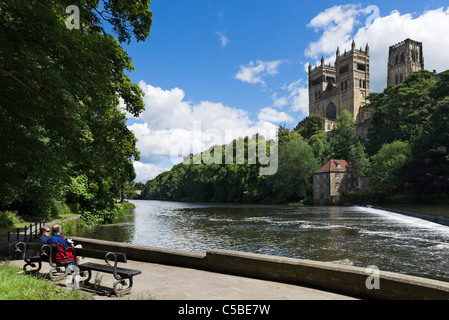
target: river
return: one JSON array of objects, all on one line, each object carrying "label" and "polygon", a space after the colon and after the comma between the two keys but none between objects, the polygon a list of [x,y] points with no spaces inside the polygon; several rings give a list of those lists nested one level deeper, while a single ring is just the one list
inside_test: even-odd
[{"label": "river", "polygon": [[365,267],[373,265],[383,270],[442,280],[449,281],[449,227],[383,210],[363,207],[325,207],[315,206],[305,207],[282,205],[271,206],[259,205],[205,204],[142,200],[132,200],[136,207],[133,211],[133,219],[124,223],[82,230],[76,235],[114,241],[195,252],[203,252],[213,249],[223,249],[322,261]]}]

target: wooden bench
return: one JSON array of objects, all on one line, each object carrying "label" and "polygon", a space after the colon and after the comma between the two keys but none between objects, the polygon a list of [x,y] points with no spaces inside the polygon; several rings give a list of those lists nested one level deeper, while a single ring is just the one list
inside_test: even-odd
[{"label": "wooden bench", "polygon": [[[73,255],[74,259],[65,262],[53,261],[52,257],[54,253],[59,252],[59,247],[47,244],[43,245],[32,243],[26,243],[20,242],[16,244],[16,251],[22,252],[23,258],[26,263],[23,268],[26,271],[29,266],[36,268],[33,264],[37,262],[38,266],[33,272],[38,272],[41,268],[42,261],[48,262],[52,268],[49,272],[49,277],[53,279],[61,278],[57,274],[61,272],[60,267],[66,267],[66,271],[64,275],[70,274],[67,271],[67,266],[72,263],[75,274],[79,271],[80,276],[88,278],[80,280],[80,284],[88,284],[92,276],[92,271],[113,274],[115,281],[112,290],[116,295],[129,293],[133,285],[133,277],[141,273],[141,271],[127,268],[117,267],[117,263],[127,263],[126,255],[122,253],[80,248],[66,248],[65,252],[71,251]],[[85,258],[100,259],[105,260],[106,264],[101,263],[84,261]],[[77,263],[75,257],[82,257],[83,263]],[[30,251],[36,251],[35,255]],[[109,264],[113,261],[113,265]]]}]

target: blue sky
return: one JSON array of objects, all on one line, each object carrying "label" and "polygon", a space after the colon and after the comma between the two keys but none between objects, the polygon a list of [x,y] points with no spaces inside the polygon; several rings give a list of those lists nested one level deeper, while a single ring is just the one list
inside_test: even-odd
[{"label": "blue sky", "polygon": [[[238,136],[239,129],[250,132],[272,133],[280,123],[292,128],[308,114],[307,63],[316,64],[323,55],[327,63],[333,63],[337,46],[343,51],[349,49],[353,38],[358,48],[370,45],[371,91],[382,92],[386,82],[386,62],[389,46],[408,38],[423,42],[426,69],[442,71],[449,68],[449,38],[446,34],[449,29],[449,6],[447,1],[366,1],[356,2],[273,0],[193,0],[153,0],[149,8],[153,11],[153,25],[146,43],[134,43],[124,48],[132,58],[136,71],[129,74],[132,81],[140,84],[145,93],[146,110],[138,119],[129,117],[128,124],[139,140],[138,147],[141,153],[141,160],[135,163],[137,181],[145,182],[171,167],[192,150],[202,150],[214,144],[227,143],[231,136],[225,136],[225,131],[234,132],[234,137]],[[204,135],[196,142],[193,133],[195,124]]]}]

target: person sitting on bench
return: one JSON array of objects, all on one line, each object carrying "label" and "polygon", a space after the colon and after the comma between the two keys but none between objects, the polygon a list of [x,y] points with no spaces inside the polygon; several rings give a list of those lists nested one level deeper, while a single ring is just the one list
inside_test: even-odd
[{"label": "person sitting on bench", "polygon": [[47,244],[49,239],[50,233],[50,228],[45,226],[43,227],[41,227],[40,232],[39,238],[37,242],[37,244],[41,244],[42,245]]},{"label": "person sitting on bench", "polygon": [[[59,252],[56,252],[52,258],[56,261],[59,262],[66,262],[70,260],[73,260],[73,253],[70,251],[64,252],[67,247],[73,247],[73,245],[67,241],[61,233],[62,229],[60,225],[57,224],[52,227],[53,235],[49,238],[48,243],[50,245],[55,245],[59,247]],[[73,270],[72,262],[66,266],[71,270]]]}]

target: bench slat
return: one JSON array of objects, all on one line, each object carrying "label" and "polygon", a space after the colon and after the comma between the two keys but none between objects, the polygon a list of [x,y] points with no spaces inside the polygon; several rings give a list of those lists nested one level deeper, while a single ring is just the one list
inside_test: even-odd
[{"label": "bench slat", "polygon": [[[87,270],[92,270],[107,273],[112,273],[114,272],[114,268],[115,267],[102,264],[95,263],[89,262],[85,262],[87,263],[80,264],[76,266],[82,271]],[[141,274],[140,270],[129,269],[118,267],[116,269],[116,273],[121,276],[128,277],[136,275]]]}]

